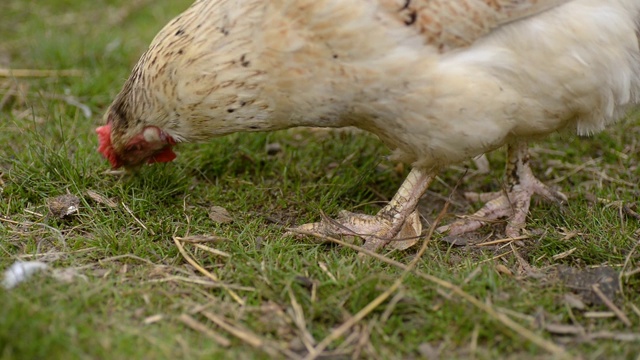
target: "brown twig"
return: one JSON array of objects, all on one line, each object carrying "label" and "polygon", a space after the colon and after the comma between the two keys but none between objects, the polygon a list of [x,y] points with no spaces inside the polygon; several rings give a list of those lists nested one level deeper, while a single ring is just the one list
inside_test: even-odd
[{"label": "brown twig", "polygon": [[136,222],[140,225],[147,231],[152,235],[156,235],[154,231],[151,229],[147,228],[145,224],[140,220],[136,217],[129,207],[123,202],[121,202],[121,204],[128,213],[133,217]]},{"label": "brown twig", "polygon": [[617,317],[615,313],[610,311],[588,311],[583,313],[583,317],[590,319],[605,319]]},{"label": "brown twig", "polygon": [[[498,259],[502,258],[514,252],[513,250],[509,250],[501,254],[495,256],[491,258],[480,261],[473,264],[474,265],[479,265],[487,262],[491,262]],[[466,264],[463,264],[459,267],[466,267]]]},{"label": "brown twig", "polygon": [[303,309],[297,300],[290,286],[288,286],[287,289],[290,298],[291,304],[291,308],[293,311],[292,319],[294,323],[300,332],[300,338],[307,350],[307,351],[311,351],[316,341],[308,330],[307,327]]},{"label": "brown twig", "polygon": [[640,220],[640,214],[637,212],[633,210],[632,206],[623,203],[622,208],[625,214],[636,219],[636,220]]},{"label": "brown twig", "polygon": [[[619,275],[619,281],[622,285],[624,279],[622,278],[624,277],[628,277],[632,275],[628,272],[625,271],[627,267],[631,261],[631,259],[634,255],[640,244],[640,239],[634,239],[630,237],[628,238],[636,242],[625,258],[625,261]],[[624,296],[624,291],[622,286],[621,285],[620,290],[622,295]]]},{"label": "brown twig", "polygon": [[103,263],[108,262],[114,261],[122,259],[127,258],[140,261],[148,264],[153,266],[157,266],[157,264],[147,259],[131,254],[124,254],[120,255],[114,256],[107,258],[98,260],[98,263],[102,265]]},{"label": "brown twig", "polygon": [[[90,252],[98,249],[98,247],[87,247],[89,248],[85,248],[71,251],[67,251],[53,252],[55,251],[48,252],[42,255],[53,256],[58,256],[74,254],[86,252]],[[24,254],[20,255],[17,255],[16,258],[23,259],[36,257],[41,255],[38,254]]]},{"label": "brown twig", "polygon": [[598,284],[593,284],[591,287],[594,292],[612,312],[628,327],[632,327],[632,324],[628,317],[623,313],[621,309],[616,306],[601,290]]},{"label": "brown twig", "polygon": [[222,237],[211,235],[194,235],[190,236],[182,237],[177,237],[178,240],[182,242],[193,243],[215,242],[228,241],[229,241],[229,239]]},{"label": "brown twig", "polygon": [[505,243],[521,240],[528,239],[531,237],[528,235],[524,235],[520,236],[511,238],[506,238],[494,240],[477,244],[475,246],[481,247],[483,246],[487,246]]},{"label": "brown twig", "polygon": [[177,318],[184,324],[192,329],[201,333],[213,340],[219,345],[223,347],[229,347],[231,344],[230,340],[217,333],[198,321],[194,318],[187,314],[184,313]]},{"label": "brown twig", "polygon": [[256,288],[237,285],[229,284],[225,284],[223,285],[219,282],[215,282],[202,279],[198,278],[192,278],[176,275],[172,275],[164,278],[147,280],[148,283],[160,283],[176,281],[194,284],[200,285],[205,287],[214,288],[222,288],[226,287],[233,290],[242,291],[255,292]]},{"label": "brown twig", "polygon": [[640,268],[636,268],[636,269],[625,272],[621,272],[620,277],[621,278],[628,278],[637,274],[640,273]]},{"label": "brown twig", "polygon": [[402,289],[400,289],[396,294],[389,302],[386,307],[386,308],[379,318],[379,322],[382,324],[385,324],[391,316],[398,303],[406,297],[406,295]]},{"label": "brown twig", "polygon": [[241,298],[231,289],[227,285],[220,281],[218,277],[214,274],[210,272],[205,269],[199,264],[189,255],[180,242],[176,237],[173,237],[174,242],[176,245],[179,251],[185,259],[188,262],[201,273],[215,282],[220,284],[229,294],[232,298],[242,306],[245,306],[245,301]]},{"label": "brown twig", "polygon": [[597,332],[584,335],[584,337],[580,339],[581,341],[590,342],[594,340],[602,339],[607,340],[614,340],[624,342],[640,342],[640,333],[617,333],[606,331]]},{"label": "brown twig", "polygon": [[208,311],[202,311],[201,314],[218,326],[249,345],[253,347],[264,351],[269,355],[277,359],[279,354],[284,355],[292,359],[299,359],[298,355],[273,343],[263,339],[246,329],[242,329],[234,326],[226,322],[223,318]]},{"label": "brown twig", "polygon": [[228,253],[214,248],[197,243],[192,244],[197,248],[215,255],[224,257],[229,258],[232,256]]}]

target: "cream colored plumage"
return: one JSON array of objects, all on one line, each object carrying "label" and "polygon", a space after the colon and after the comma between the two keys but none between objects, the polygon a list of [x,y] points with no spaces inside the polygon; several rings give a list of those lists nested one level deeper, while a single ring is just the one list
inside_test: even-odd
[{"label": "cream colored plumage", "polygon": [[[327,223],[310,224],[302,229],[343,234],[345,226],[356,233],[364,233],[370,247],[378,247],[410,227],[415,231],[415,205],[436,172],[443,167],[509,144],[509,197],[493,200],[479,214],[489,217],[514,216],[506,234],[513,236],[522,228],[533,192],[562,200],[562,196],[547,189],[532,176],[527,164],[526,140],[567,128],[583,135],[596,133],[619,118],[640,99],[640,57],[638,25],[640,18],[640,0],[200,0],[167,25],[156,37],[106,114],[107,125],[101,129],[101,150],[114,166],[139,164],[146,160],[163,161],[157,151],[167,151],[174,141],[202,141],[213,137],[240,131],[265,131],[300,126],[342,127],[355,126],[376,134],[400,160],[410,163],[414,169],[392,201],[376,216],[342,214],[340,227]],[[479,224],[466,222],[440,229],[458,233],[475,229]]]}]

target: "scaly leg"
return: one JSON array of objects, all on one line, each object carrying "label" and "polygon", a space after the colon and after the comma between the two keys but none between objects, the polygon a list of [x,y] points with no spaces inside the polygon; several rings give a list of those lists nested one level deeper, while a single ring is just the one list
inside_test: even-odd
[{"label": "scaly leg", "polygon": [[297,227],[298,230],[332,236],[346,235],[351,236],[355,235],[362,237],[365,241],[364,248],[371,250],[376,250],[387,245],[397,249],[407,248],[405,239],[415,240],[420,234],[422,229],[419,216],[416,208],[420,198],[434,178],[433,174],[414,168],[410,173],[389,203],[374,216],[341,211],[337,220],[326,219],[320,222],[307,224]]},{"label": "scaly leg", "polygon": [[528,144],[522,141],[517,143],[508,145],[507,152],[506,174],[508,181],[508,187],[505,192],[497,192],[480,194],[472,193],[464,194],[471,201],[482,201],[487,203],[481,209],[472,215],[448,225],[437,228],[438,232],[447,232],[452,236],[475,231],[487,222],[492,222],[505,217],[509,217],[505,233],[507,237],[516,237],[521,235],[521,231],[525,226],[526,218],[528,214],[532,195],[537,194],[549,200],[561,203],[568,201],[566,196],[559,192],[551,189],[538,180],[533,174],[529,165]]}]

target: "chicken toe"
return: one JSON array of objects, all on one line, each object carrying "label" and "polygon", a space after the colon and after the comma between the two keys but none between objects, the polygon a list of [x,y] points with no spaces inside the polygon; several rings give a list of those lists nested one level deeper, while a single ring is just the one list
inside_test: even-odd
[{"label": "chicken toe", "polygon": [[363,248],[374,251],[387,246],[396,249],[406,249],[415,243],[421,234],[422,228],[419,215],[416,209],[419,199],[433,179],[433,175],[414,168],[391,201],[374,216],[341,211],[337,219],[324,219],[320,222],[312,223],[299,226],[295,230],[315,233],[327,236],[358,236],[365,240]]},{"label": "chicken toe", "polygon": [[450,237],[474,231],[485,224],[497,221],[503,218],[508,218],[505,233],[507,237],[515,238],[521,235],[521,231],[524,227],[529,210],[531,198],[534,194],[540,195],[544,198],[561,204],[567,202],[567,197],[562,193],[552,189],[537,179],[533,174],[529,165],[529,156],[526,142],[519,142],[508,146],[507,153],[506,175],[508,180],[508,188],[503,192],[481,193],[468,193],[464,196],[471,201],[482,201],[486,204],[475,213],[451,224],[437,228],[439,232],[447,232]]}]

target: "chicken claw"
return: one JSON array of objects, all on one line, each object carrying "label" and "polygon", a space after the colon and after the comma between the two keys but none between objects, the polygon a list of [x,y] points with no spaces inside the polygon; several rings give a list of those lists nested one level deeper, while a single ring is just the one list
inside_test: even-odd
[{"label": "chicken claw", "polygon": [[439,227],[437,231],[442,233],[447,231],[449,236],[454,236],[474,231],[489,222],[493,222],[502,218],[508,217],[505,233],[507,237],[514,238],[521,235],[521,230],[525,228],[526,217],[529,211],[531,197],[535,194],[540,195],[546,199],[560,204],[568,202],[567,197],[560,192],[552,189],[538,180],[533,174],[529,165],[529,156],[526,142],[519,142],[508,146],[507,153],[506,175],[508,180],[508,189],[504,192],[482,193],[466,193],[465,197],[470,201],[482,201],[486,203],[482,208],[473,214],[446,226]]},{"label": "chicken claw", "polygon": [[432,174],[417,169],[413,169],[396,194],[390,202],[374,216],[341,211],[337,219],[324,219],[320,222],[306,224],[293,229],[309,233],[309,232],[327,236],[359,236],[365,240],[363,248],[374,251],[387,246],[395,249],[403,250],[415,244],[420,236],[422,229],[419,213],[416,209],[419,199],[434,178]]}]

